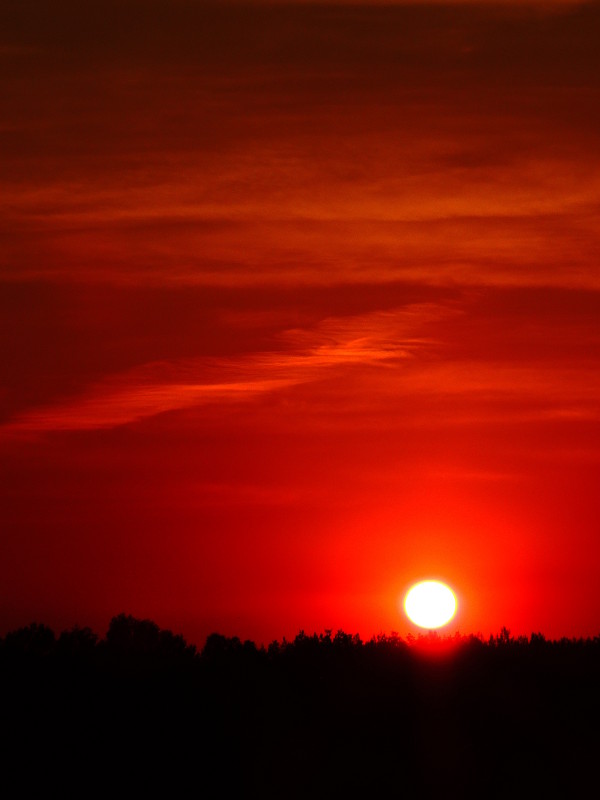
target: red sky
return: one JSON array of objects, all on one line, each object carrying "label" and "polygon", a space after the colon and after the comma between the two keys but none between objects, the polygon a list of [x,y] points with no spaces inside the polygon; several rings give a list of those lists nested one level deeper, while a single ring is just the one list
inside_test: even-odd
[{"label": "red sky", "polygon": [[576,636],[600,633],[600,6],[596,3],[355,5],[212,5],[196,0],[0,1],[0,129],[2,164],[0,232],[0,632],[37,620],[59,627],[90,624],[102,633],[111,616],[122,611],[155,620],[199,643],[212,631],[264,641],[329,628],[361,633],[410,632],[397,604],[410,581],[433,576],[450,582],[461,606],[451,631],[494,633],[504,624],[516,633]]}]

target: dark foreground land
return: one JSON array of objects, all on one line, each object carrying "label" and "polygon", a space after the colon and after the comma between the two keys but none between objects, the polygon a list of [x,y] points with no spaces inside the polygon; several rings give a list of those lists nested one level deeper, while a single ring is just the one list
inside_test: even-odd
[{"label": "dark foreground land", "polygon": [[432,635],[408,644],[394,635],[365,642],[342,632],[308,636],[301,632],[293,642],[274,643],[267,648],[213,634],[200,654],[181,638],[151,623],[122,615],[113,619],[105,641],[100,641],[88,628],[64,632],[58,637],[44,625],[33,625],[7,635],[0,644],[2,752],[2,783],[17,779],[17,797],[36,793],[84,797],[106,790],[113,796],[155,794],[164,796],[304,798],[317,797],[572,797],[597,792],[600,751],[600,639],[547,641],[540,634],[514,640],[505,629],[487,642],[473,636],[443,641]]}]

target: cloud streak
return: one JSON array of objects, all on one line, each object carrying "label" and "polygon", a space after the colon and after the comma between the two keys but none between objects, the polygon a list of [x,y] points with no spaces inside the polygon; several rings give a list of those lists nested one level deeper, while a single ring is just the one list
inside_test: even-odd
[{"label": "cloud streak", "polygon": [[[600,382],[594,365],[528,361],[521,363],[500,352],[495,360],[476,360],[467,352],[454,351],[440,337],[447,326],[460,321],[465,311],[451,305],[417,303],[398,309],[351,316],[327,318],[312,328],[289,328],[278,335],[277,349],[223,358],[191,358],[147,363],[95,382],[79,394],[58,402],[21,412],[3,426],[4,434],[105,429],[125,425],[162,414],[209,405],[249,403],[267,395],[304,385],[328,382],[323,410],[325,426],[370,424],[392,428],[408,424],[427,427],[513,423],[596,421]],[[315,410],[322,407],[321,390],[314,389],[311,402]],[[352,381],[351,399],[344,388],[349,377]],[[403,414],[398,415],[395,408],[402,399]]]},{"label": "cloud streak", "polygon": [[411,352],[425,344],[423,340],[406,336],[411,327],[438,312],[424,305],[395,312],[384,312],[347,319],[327,319],[314,330],[291,329],[281,336],[285,348],[278,352],[255,353],[244,358],[188,360],[170,363],[147,364],[97,383],[79,396],[53,406],[26,412],[4,426],[4,432],[88,430],[115,427],[167,412],[213,403],[249,401],[260,395],[298,384],[318,380],[324,373],[354,365],[382,365],[408,358]]}]

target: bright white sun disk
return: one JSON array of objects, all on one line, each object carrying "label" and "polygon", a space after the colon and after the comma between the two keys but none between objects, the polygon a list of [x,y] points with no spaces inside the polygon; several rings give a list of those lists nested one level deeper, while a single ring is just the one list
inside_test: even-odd
[{"label": "bright white sun disk", "polygon": [[406,595],[404,602],[404,610],[411,621],[419,627],[430,629],[438,628],[448,623],[455,614],[457,606],[456,596],[448,586],[441,582],[433,580],[426,580],[413,585]]}]

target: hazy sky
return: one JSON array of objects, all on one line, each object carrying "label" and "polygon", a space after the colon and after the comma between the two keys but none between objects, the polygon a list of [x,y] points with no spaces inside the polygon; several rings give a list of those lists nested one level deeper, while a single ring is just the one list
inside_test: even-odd
[{"label": "hazy sky", "polygon": [[263,640],[326,628],[371,633],[409,630],[397,602],[412,579],[446,578],[459,595],[460,613],[452,629],[578,635],[600,632],[600,61],[599,3],[430,5],[208,4],[198,0],[93,0],[86,2],[0,1],[0,131],[2,162],[0,233],[0,629],[39,620],[58,626],[90,624],[100,630],[120,611],[155,619],[199,642],[212,630]]}]

